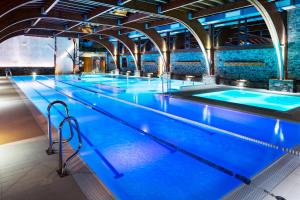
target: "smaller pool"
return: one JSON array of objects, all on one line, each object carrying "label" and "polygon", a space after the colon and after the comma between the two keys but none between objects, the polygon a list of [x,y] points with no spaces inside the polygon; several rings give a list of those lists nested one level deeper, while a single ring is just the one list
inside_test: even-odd
[{"label": "smaller pool", "polygon": [[234,89],[233,90],[229,90],[214,92],[205,93],[197,94],[193,95],[193,96],[215,100],[246,105],[251,106],[276,110],[281,111],[287,111],[296,108],[300,106],[300,96],[292,96],[267,93],[250,91]]}]

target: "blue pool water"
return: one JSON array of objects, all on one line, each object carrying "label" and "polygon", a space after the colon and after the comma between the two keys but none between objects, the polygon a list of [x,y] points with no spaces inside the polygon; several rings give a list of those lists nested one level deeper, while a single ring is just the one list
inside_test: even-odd
[{"label": "blue pool water", "polygon": [[[150,81],[145,79],[117,77],[102,75],[87,75],[80,82],[73,76],[32,76],[13,77],[14,81],[42,113],[46,116],[46,109],[49,103],[55,100],[63,100],[69,105],[70,114],[78,119],[83,137],[83,146],[80,156],[115,196],[119,199],[219,199],[240,185],[242,181],[234,177],[237,174],[250,179],[262,170],[282,156],[282,152],[257,143],[249,141],[237,136],[242,136],[255,139],[282,147],[291,148],[300,143],[300,128],[298,124],[215,107],[185,100],[168,97],[160,94],[161,83],[156,78]],[[58,105],[57,110],[53,110],[53,120],[56,127],[63,118]],[[72,140],[71,146],[76,146],[76,140]],[[176,82],[178,88],[181,82]],[[229,134],[234,132],[236,136]]]},{"label": "blue pool water", "polygon": [[229,90],[214,92],[205,93],[193,95],[193,96],[205,98],[233,103],[241,104],[258,107],[276,110],[281,111],[287,111],[296,108],[300,106],[300,97],[298,96],[279,95],[268,93],[250,91],[233,89],[234,90]]}]

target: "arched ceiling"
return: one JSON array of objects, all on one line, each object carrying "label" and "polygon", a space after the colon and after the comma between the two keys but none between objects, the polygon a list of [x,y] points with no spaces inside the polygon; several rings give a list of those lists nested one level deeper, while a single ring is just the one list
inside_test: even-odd
[{"label": "arched ceiling", "polygon": [[[246,7],[254,6],[260,13],[264,19],[272,36],[273,43],[277,51],[278,61],[280,65],[280,78],[282,78],[283,66],[284,59],[281,52],[280,45],[285,46],[286,38],[284,27],[281,18],[278,14],[274,5],[276,1],[256,0],[26,0],[1,0],[0,5],[0,40],[3,41],[15,35],[40,35],[53,37],[58,36],[64,36],[72,34],[85,38],[90,36],[101,35],[101,32],[110,30],[119,33],[128,33],[128,30],[139,31],[151,40],[157,48],[161,56],[167,51],[165,42],[154,29],[155,27],[174,23],[180,23],[194,36],[200,47],[205,59],[208,72],[213,66],[213,61],[211,51],[211,40],[208,33],[202,26],[197,19],[202,17]],[[164,57],[166,65],[168,63],[168,59]]]},{"label": "arched ceiling", "polygon": [[[13,13],[16,19],[23,13],[31,12],[33,10],[39,10],[40,16],[51,16],[54,12],[56,16],[68,16],[68,18],[74,19],[74,21],[42,18],[31,19],[28,25],[28,29],[24,30],[24,35],[32,33],[36,26],[41,23],[46,23],[50,26],[57,27],[57,25],[63,25],[65,30],[55,31],[48,31],[50,36],[60,35],[66,31],[82,32],[82,28],[86,28],[85,25],[92,27],[95,35],[99,32],[106,30],[123,30],[126,32],[126,24],[133,23],[143,24],[147,23],[147,27],[155,28],[154,27],[168,24],[175,23],[174,16],[181,16],[189,15],[189,17],[195,19],[203,16],[251,5],[247,1],[229,0],[122,0],[124,1],[116,0],[28,0],[2,0],[0,4],[0,23],[1,31],[9,25],[3,20],[6,20],[5,16]],[[111,25],[120,25],[119,27],[113,26],[109,26],[109,24],[101,25],[94,23],[89,23],[98,18],[112,23]],[[82,19],[79,20],[85,22],[78,22],[78,16]],[[5,35],[1,35],[3,38]]]}]

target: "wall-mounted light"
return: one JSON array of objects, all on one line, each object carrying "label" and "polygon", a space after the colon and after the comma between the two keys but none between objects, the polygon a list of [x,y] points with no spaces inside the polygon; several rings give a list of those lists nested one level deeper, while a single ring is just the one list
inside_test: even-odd
[{"label": "wall-mounted light", "polygon": [[248,80],[242,79],[236,81],[237,85],[236,83],[237,87],[238,87],[242,88],[246,86],[248,82]]},{"label": "wall-mounted light", "polygon": [[32,72],[33,79],[36,80],[37,73],[36,72]]}]

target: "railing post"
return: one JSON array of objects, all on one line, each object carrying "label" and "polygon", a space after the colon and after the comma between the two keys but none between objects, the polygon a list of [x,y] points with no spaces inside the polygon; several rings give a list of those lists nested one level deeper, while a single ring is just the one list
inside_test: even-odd
[{"label": "railing post", "polygon": [[[46,151],[47,154],[50,155],[54,154],[53,145],[53,144],[59,142],[53,140],[52,126],[51,115],[51,109],[55,104],[59,104],[63,105],[65,109],[66,117],[69,117],[69,111],[67,106],[65,102],[58,100],[57,100],[50,103],[47,108],[48,116],[48,132],[49,146],[47,150]],[[71,137],[67,140],[62,142],[66,142],[70,140],[73,136],[73,129],[71,128],[71,124],[69,124],[70,126]]]},{"label": "railing post", "polygon": [[54,154],[53,147],[52,149],[53,144],[52,131],[52,126],[50,112],[50,108],[48,111],[48,134],[49,146],[47,150],[46,151],[48,155]]},{"label": "railing post", "polygon": [[58,169],[57,171],[60,176],[64,176],[65,174],[64,175],[63,164],[63,147],[62,142],[63,144],[62,137],[62,127],[64,123],[65,120],[63,120],[59,128],[59,162]]},{"label": "railing post", "polygon": [[[58,169],[57,171],[60,176],[63,177],[67,175],[68,175],[66,170],[69,162],[71,160],[78,154],[81,148],[82,144],[81,133],[79,127],[78,121],[73,117],[71,116],[67,116],[67,117],[63,119],[59,126],[59,160]],[[78,142],[78,146],[75,152],[64,161],[63,158],[63,137],[62,130],[65,123],[66,122],[68,122],[69,125],[71,130],[73,129],[72,122],[72,121],[74,122],[76,133],[77,131]],[[68,141],[70,141],[73,137],[73,132],[71,132],[72,135]]]}]

